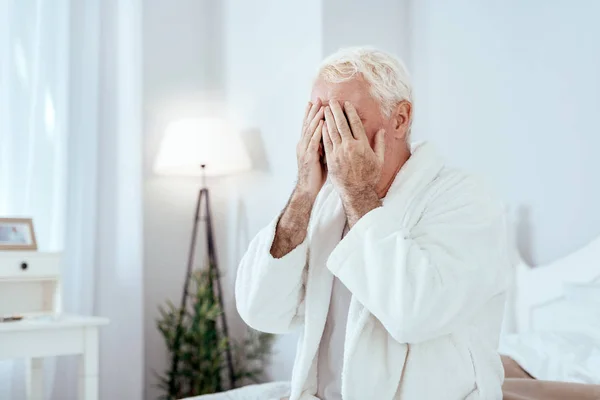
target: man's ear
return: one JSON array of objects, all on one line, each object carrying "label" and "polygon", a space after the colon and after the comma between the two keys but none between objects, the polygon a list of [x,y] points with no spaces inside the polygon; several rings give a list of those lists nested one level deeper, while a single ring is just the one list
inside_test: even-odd
[{"label": "man's ear", "polygon": [[410,127],[410,123],[412,118],[412,104],[406,100],[402,100],[396,107],[393,112],[394,120],[394,137],[400,139],[404,139],[408,133]]}]

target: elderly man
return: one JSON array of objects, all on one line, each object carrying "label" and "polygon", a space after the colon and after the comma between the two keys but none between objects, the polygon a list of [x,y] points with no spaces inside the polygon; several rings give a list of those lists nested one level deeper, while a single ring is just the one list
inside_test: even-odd
[{"label": "elderly man", "polygon": [[248,325],[263,332],[284,333],[302,327],[292,378],[291,400],[377,399],[430,400],[500,399],[503,370],[497,347],[505,299],[509,262],[503,209],[481,182],[469,175],[446,166],[431,144],[425,143],[412,147],[408,144],[413,112],[411,84],[402,63],[390,55],[374,49],[354,48],[342,50],[326,59],[320,68],[308,103],[297,151],[298,173],[296,188],[283,212],[254,238],[240,265],[236,285],[237,308]]}]

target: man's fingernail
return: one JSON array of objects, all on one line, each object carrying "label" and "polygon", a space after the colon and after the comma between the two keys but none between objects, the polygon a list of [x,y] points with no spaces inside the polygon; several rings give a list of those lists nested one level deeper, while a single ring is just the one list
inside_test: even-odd
[{"label": "man's fingernail", "polygon": [[352,104],[348,101],[345,101],[344,106],[347,107],[351,105]]}]

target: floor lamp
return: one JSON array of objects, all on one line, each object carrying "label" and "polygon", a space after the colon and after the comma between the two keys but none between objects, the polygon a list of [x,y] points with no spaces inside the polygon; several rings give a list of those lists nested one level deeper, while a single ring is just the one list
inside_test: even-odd
[{"label": "floor lamp", "polygon": [[[178,328],[174,339],[176,348],[181,339],[181,324],[187,305],[188,292],[194,266],[199,225],[202,219],[205,223],[209,269],[213,269],[209,275],[217,277],[213,283],[213,289],[222,312],[221,317],[221,331],[225,337],[229,338],[228,327],[223,305],[223,297],[215,245],[209,198],[209,191],[205,178],[241,172],[251,168],[250,158],[239,135],[227,126],[225,120],[210,118],[203,119],[186,119],[173,122],[167,127],[154,168],[156,173],[164,175],[197,176],[202,177],[202,186],[198,193],[193,222],[193,226],[185,279],[181,301]],[[231,349],[229,344],[224,351],[228,377],[232,388],[236,384]],[[172,356],[172,370],[177,370],[179,362],[177,351]],[[201,217],[204,210],[204,218]]]}]

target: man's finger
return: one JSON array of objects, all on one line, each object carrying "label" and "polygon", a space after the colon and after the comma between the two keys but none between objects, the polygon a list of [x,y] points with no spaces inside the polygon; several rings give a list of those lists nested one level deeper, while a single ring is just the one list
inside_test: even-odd
[{"label": "man's finger", "polygon": [[322,136],[322,130],[324,123],[323,119],[319,120],[318,125],[315,131],[314,132],[309,144],[308,149],[309,152],[318,152]]},{"label": "man's finger", "polygon": [[329,105],[325,109],[325,117],[328,133],[329,131],[329,137],[331,138],[332,144],[336,145],[341,142],[341,138],[339,133],[337,127],[334,116]]},{"label": "man's finger", "polygon": [[319,123],[319,121],[323,120],[324,116],[324,109],[322,106],[313,117],[309,124],[307,131],[307,136],[310,138],[313,134]]},{"label": "man's finger", "polygon": [[335,121],[337,129],[342,139],[346,140],[353,138],[351,130],[349,126],[345,115],[340,105],[337,101],[333,100],[334,101],[330,101],[330,107],[332,111]]},{"label": "man's finger", "polygon": [[315,113],[312,111],[316,110],[316,104],[314,103],[309,103],[310,105],[309,109],[308,109],[303,121],[302,128],[302,136],[306,136],[308,129],[308,127],[312,119],[313,118],[309,118],[310,115]]},{"label": "man's finger", "polygon": [[309,113],[313,105],[311,101],[310,100],[307,104],[305,111],[304,118],[303,116],[303,121],[306,121]]},{"label": "man's finger", "polygon": [[344,102],[344,110],[349,122],[353,137],[356,139],[361,140],[368,141],[364,127],[360,118],[354,106],[349,102]]},{"label": "man's finger", "polygon": [[[318,98],[317,99],[310,109],[306,119],[305,122],[308,125],[314,118],[314,117],[320,109],[322,104],[321,100],[322,99]],[[312,134],[312,131],[308,132]]]},{"label": "man's finger", "polygon": [[319,124],[319,121],[323,121],[324,110],[322,106],[313,117],[306,128],[305,127],[305,132],[303,136],[301,141],[303,144],[302,148],[306,149],[308,146],[313,135]]},{"label": "man's finger", "polygon": [[325,124],[322,129],[322,133],[324,149],[326,154],[326,159],[330,159],[329,155],[331,154],[333,149],[333,145],[331,139],[327,124]]},{"label": "man's finger", "polygon": [[385,131],[384,129],[380,129],[377,133],[375,137],[375,141],[374,150],[381,164],[382,166],[384,161],[385,147]]}]

